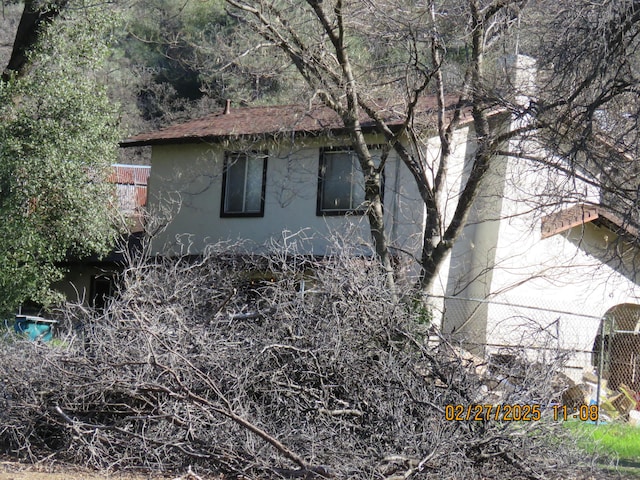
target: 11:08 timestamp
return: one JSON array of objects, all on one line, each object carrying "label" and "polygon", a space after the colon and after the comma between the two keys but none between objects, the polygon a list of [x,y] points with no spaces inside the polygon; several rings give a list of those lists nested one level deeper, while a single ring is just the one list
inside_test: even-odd
[{"label": "11:08 timestamp", "polygon": [[561,420],[565,421],[569,419],[578,419],[582,421],[591,421],[595,422],[598,421],[599,415],[599,405],[587,405],[583,404],[583,405],[571,407],[564,405],[554,405],[552,408],[554,420]]},{"label": "11:08 timestamp", "polygon": [[[445,419],[448,421],[487,421],[491,420],[500,421],[538,421],[542,419],[542,407],[538,404],[472,404],[468,405],[454,404],[447,404],[444,409]],[[562,420],[566,421],[571,418],[583,421],[597,421],[599,416],[599,407],[596,405],[582,405],[574,407],[570,407],[565,405],[552,405],[551,409],[554,421]]]}]

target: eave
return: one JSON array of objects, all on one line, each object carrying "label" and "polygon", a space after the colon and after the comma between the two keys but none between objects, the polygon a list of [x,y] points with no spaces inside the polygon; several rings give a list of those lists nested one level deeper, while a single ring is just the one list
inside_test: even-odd
[{"label": "eave", "polygon": [[[258,139],[271,139],[284,136],[291,137],[317,137],[323,135],[345,136],[350,133],[336,112],[325,106],[315,105],[286,105],[239,108],[231,108],[196,119],[169,126],[156,131],[139,134],[119,142],[121,147],[129,147],[180,144],[207,143],[215,144],[232,141]],[[379,107],[377,111],[391,129],[398,131],[405,123],[405,110],[403,104],[388,104]],[[421,99],[416,109],[415,123],[433,123],[437,115],[437,97],[429,96]],[[360,123],[364,133],[377,133],[378,129],[375,121],[361,111]],[[458,101],[458,97],[446,96],[447,112],[450,116]],[[471,122],[472,118],[469,109],[465,108],[460,122],[461,126]]]},{"label": "eave", "polygon": [[605,207],[597,205],[592,205],[578,204],[542,218],[541,225],[541,238],[544,239],[569,230],[575,227],[591,223],[604,226],[619,236],[628,238],[633,241],[637,241],[640,236],[640,230],[636,226]]}]

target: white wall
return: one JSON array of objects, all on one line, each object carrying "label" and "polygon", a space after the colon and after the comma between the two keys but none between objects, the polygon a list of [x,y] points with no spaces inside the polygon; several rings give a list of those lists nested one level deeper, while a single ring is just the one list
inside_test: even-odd
[{"label": "white wall", "polygon": [[[496,346],[523,343],[539,347],[546,343],[561,349],[574,351],[569,362],[570,374],[579,380],[582,368],[589,367],[591,350],[602,316],[613,306],[622,303],[637,303],[640,291],[632,275],[624,275],[625,269],[615,261],[609,262],[612,252],[604,238],[613,236],[608,229],[588,223],[542,240],[540,220],[542,216],[581,203],[598,204],[599,194],[596,188],[584,182],[576,181],[557,171],[549,170],[533,162],[510,158],[508,162],[495,260],[489,298],[499,303],[488,304],[487,340]],[[508,308],[500,303],[529,306],[534,308]]]},{"label": "white wall", "polygon": [[[221,241],[242,239],[250,241],[253,249],[273,240],[283,242],[283,231],[301,233],[288,241],[297,241],[303,253],[322,254],[330,252],[332,245],[331,238],[334,233],[344,236],[353,243],[369,244],[369,226],[365,216],[316,216],[316,209],[320,147],[340,144],[334,139],[330,142],[316,139],[304,142],[255,145],[253,149],[269,149],[264,212],[264,217],[220,218],[220,212],[224,148],[220,145],[197,144],[158,146],[153,148],[151,177],[149,181],[149,202],[152,215],[170,218],[166,230],[157,237],[153,244],[155,253],[200,254],[206,245]],[[424,208],[413,179],[392,151],[386,164],[384,203],[389,235],[394,246],[403,250],[415,252],[422,240],[421,234],[424,217]],[[376,144],[380,139],[370,138],[370,144]]]},{"label": "white wall", "polygon": [[[542,240],[540,221],[542,217],[579,203],[598,204],[599,191],[590,184],[576,180],[536,162],[510,157],[495,159],[482,187],[462,236],[455,244],[446,270],[441,271],[441,282],[447,282],[443,292],[448,298],[443,303],[443,331],[456,333],[458,339],[465,342],[467,348],[483,356],[516,345],[529,345],[532,358],[541,359],[538,355],[549,354],[538,348],[545,346],[567,350],[571,355],[569,373],[579,381],[583,368],[590,366],[591,352],[601,318],[611,307],[623,303],[639,303],[640,292],[633,268],[640,263],[640,253],[627,247],[623,263],[616,257],[611,260],[612,248],[621,246],[609,229],[588,224]],[[506,147],[515,152],[524,151],[530,154],[544,154],[540,146],[529,140],[525,142],[512,142]],[[488,350],[483,347],[486,342],[493,345]]]}]

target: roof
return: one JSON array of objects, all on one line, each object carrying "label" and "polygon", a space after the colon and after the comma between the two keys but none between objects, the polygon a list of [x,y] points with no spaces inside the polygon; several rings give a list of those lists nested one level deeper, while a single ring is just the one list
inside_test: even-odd
[{"label": "roof", "polygon": [[143,228],[142,208],[146,206],[147,200],[147,185],[150,172],[150,166],[115,164],[108,180],[116,185],[116,195],[120,212],[133,221],[131,228],[131,232],[140,232]]},{"label": "roof", "polygon": [[[314,104],[310,105],[286,105],[239,108],[228,108],[201,118],[174,125],[152,132],[138,134],[121,142],[121,147],[126,147],[186,143],[194,143],[200,141],[214,142],[224,140],[255,136],[274,136],[285,133],[318,135],[329,131],[335,133],[346,132],[341,118],[331,109],[323,105]],[[400,126],[404,120],[404,106],[399,104],[387,104],[378,110],[390,126]],[[437,107],[437,98],[433,96],[422,97],[418,105],[418,117],[435,115]],[[363,113],[360,120],[364,131],[374,131],[375,125],[374,121]],[[450,111],[458,101],[458,97],[448,95],[445,100]],[[465,111],[464,122],[470,120],[470,115]]]},{"label": "roof", "polygon": [[147,185],[151,167],[147,165],[134,165],[114,164],[112,172],[109,176],[108,181],[112,183],[124,185]]},{"label": "roof", "polygon": [[592,205],[578,204],[556,213],[543,217],[541,223],[541,238],[543,239],[568,230],[574,227],[588,223],[602,224],[618,235],[621,236],[631,237],[635,239],[640,238],[640,229],[605,207],[597,205]]}]

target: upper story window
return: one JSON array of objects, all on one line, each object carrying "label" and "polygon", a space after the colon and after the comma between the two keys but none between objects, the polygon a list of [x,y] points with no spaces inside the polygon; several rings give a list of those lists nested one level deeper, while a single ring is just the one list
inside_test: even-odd
[{"label": "upper story window", "polygon": [[250,217],[260,217],[264,215],[264,208],[267,162],[267,154],[259,152],[238,152],[225,154],[222,187],[221,217],[245,216]]},{"label": "upper story window", "polygon": [[[340,148],[330,148],[322,149],[320,153],[320,166],[318,186],[317,215],[365,214],[365,204],[364,177],[357,155],[351,148],[342,147]],[[380,156],[379,150],[370,147],[371,154],[378,164]]]}]

